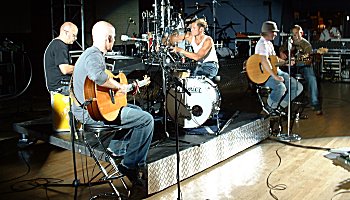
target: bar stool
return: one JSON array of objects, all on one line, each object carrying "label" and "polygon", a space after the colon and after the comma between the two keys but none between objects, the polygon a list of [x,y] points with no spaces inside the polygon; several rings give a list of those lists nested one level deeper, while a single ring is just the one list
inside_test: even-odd
[{"label": "bar stool", "polygon": [[283,116],[285,116],[285,113],[281,112],[278,110],[273,110],[268,106],[266,102],[269,94],[271,93],[271,88],[268,87],[264,85],[258,84],[252,84],[255,86],[256,90],[255,90],[258,97],[259,102],[263,110],[270,118],[270,127],[269,131],[271,135],[277,135],[281,132],[283,128],[282,124]]},{"label": "bar stool", "polygon": [[[84,124],[83,129],[83,139],[86,147],[87,147],[91,157],[93,158],[96,164],[99,168],[101,172],[94,176],[90,181],[96,178],[101,173],[104,175],[99,179],[103,181],[107,181],[113,190],[115,195],[121,200],[121,195],[113,183],[113,180],[119,179],[127,192],[127,196],[130,196],[130,191],[124,179],[124,175],[118,170],[116,161],[121,161],[123,157],[122,155],[114,156],[112,151],[107,148],[104,143],[109,143],[110,139],[116,134],[122,131],[123,129],[113,127],[106,125],[105,126],[101,125],[90,125]],[[100,147],[102,152],[105,157],[104,160],[110,163],[106,166],[103,166],[96,154],[95,149]],[[87,136],[91,136],[92,133],[94,137],[90,137],[88,142]],[[106,169],[112,167],[111,171]],[[93,197],[98,199],[98,196]]]},{"label": "bar stool", "polygon": [[[299,121],[301,119],[307,119],[308,117],[307,115],[303,114],[304,109],[306,104],[307,104],[305,98],[305,91],[303,90],[301,94],[292,102],[295,107],[294,112],[295,110],[295,115],[294,117],[295,121]],[[301,83],[303,86],[303,88],[307,88],[305,86],[305,80],[302,74],[297,71],[294,75],[295,80],[296,78],[297,83]],[[298,84],[297,85],[298,87]],[[298,91],[298,88],[297,89]]]}]

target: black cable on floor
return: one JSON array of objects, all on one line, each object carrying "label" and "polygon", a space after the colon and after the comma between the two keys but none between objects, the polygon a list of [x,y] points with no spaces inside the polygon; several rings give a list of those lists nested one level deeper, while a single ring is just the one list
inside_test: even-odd
[{"label": "black cable on floor", "polygon": [[276,200],[278,200],[278,198],[273,192],[274,190],[278,190],[278,191],[282,190],[286,190],[287,189],[287,185],[286,184],[282,184],[272,185],[269,180],[271,175],[272,175],[272,173],[280,167],[282,161],[281,157],[278,152],[278,150],[282,148],[283,147],[285,146],[282,146],[278,148],[275,152],[278,158],[279,158],[279,162],[277,166],[277,167],[274,168],[269,174],[266,180],[266,184],[269,189],[269,192],[272,197]]},{"label": "black cable on floor", "polygon": [[270,137],[267,139],[274,141],[287,145],[297,147],[308,149],[318,150],[329,151],[333,148],[329,148],[314,146],[308,146],[296,144],[291,142],[283,141]]}]

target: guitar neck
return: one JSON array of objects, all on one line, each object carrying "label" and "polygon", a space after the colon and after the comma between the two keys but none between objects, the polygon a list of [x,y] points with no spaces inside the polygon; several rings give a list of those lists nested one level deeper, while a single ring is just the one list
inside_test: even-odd
[{"label": "guitar neck", "polygon": [[[135,81],[137,85],[139,88],[144,86],[147,85],[147,80],[143,80],[141,81],[137,80]],[[128,84],[127,88],[127,92],[133,91],[135,87],[135,83],[130,83],[132,84]]]},{"label": "guitar neck", "polygon": [[127,89],[127,93],[134,90],[134,84],[128,84]]}]

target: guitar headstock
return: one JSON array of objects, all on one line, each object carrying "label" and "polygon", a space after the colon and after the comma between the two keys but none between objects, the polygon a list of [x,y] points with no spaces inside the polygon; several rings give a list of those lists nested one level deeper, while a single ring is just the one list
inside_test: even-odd
[{"label": "guitar headstock", "polygon": [[328,48],[324,48],[322,47],[318,49],[317,50],[318,55],[319,54],[323,54],[328,53]]}]

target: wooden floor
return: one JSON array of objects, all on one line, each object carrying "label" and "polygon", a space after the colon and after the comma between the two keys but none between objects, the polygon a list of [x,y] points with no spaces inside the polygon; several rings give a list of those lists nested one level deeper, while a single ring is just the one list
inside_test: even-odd
[{"label": "wooden floor", "polygon": [[[146,198],[150,200],[163,199],[178,199],[180,190],[182,200],[199,200],[240,199],[244,200],[271,199],[280,199],[297,200],[304,199],[331,200],[350,199],[350,175],[347,167],[325,157],[329,149],[333,149],[350,146],[350,119],[350,83],[340,83],[322,82],[320,88],[323,110],[323,115],[316,115],[310,108],[306,108],[304,112],[310,119],[300,120],[294,124],[291,133],[299,134],[302,139],[292,145],[268,139],[196,175],[181,182],[180,188],[175,185],[165,190]],[[58,182],[71,184],[74,179],[71,151],[64,150],[40,141],[32,147],[22,150],[16,148],[16,138],[10,137],[1,141],[0,166],[0,199],[74,199],[74,187],[44,187],[45,183],[51,183]],[[91,187],[81,186],[77,187],[77,199],[86,199],[104,192],[111,192],[110,187],[106,184]],[[77,159],[78,177],[82,183],[84,179],[82,171],[88,169],[89,176],[99,170],[95,167],[92,159],[76,154]],[[138,195],[133,199],[139,199]],[[120,188],[120,182],[117,187]]]}]

